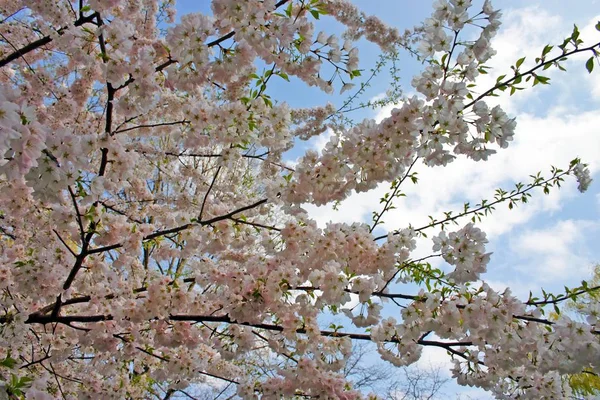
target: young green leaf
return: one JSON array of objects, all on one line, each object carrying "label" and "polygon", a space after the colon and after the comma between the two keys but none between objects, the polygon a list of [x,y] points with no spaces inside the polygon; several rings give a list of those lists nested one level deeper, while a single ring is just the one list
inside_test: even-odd
[{"label": "young green leaf", "polygon": [[591,73],[593,71],[594,65],[594,58],[593,56],[589,58],[586,63],[586,68],[589,73]]}]

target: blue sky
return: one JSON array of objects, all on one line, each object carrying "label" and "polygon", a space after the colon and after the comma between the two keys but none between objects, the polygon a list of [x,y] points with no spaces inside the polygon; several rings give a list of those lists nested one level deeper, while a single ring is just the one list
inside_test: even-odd
[{"label": "blue sky", "polygon": [[[539,287],[559,292],[565,285],[577,285],[581,280],[589,277],[594,264],[600,262],[600,111],[600,65],[592,76],[583,68],[588,55],[567,62],[567,73],[549,69],[552,84],[548,87],[537,87],[489,101],[489,104],[500,104],[518,123],[514,142],[484,163],[460,160],[445,168],[418,167],[420,185],[405,187],[408,197],[396,203],[397,207],[384,218],[386,231],[426,221],[428,215],[441,216],[443,211],[460,210],[463,202],[477,203],[484,198],[492,198],[496,188],[512,189],[515,182],[527,182],[529,176],[539,171],[548,174],[550,166],[566,167],[571,159],[578,157],[589,164],[594,181],[585,195],[578,193],[573,179],[568,179],[561,190],[546,196],[537,190],[530,203],[510,212],[503,204],[479,226],[488,233],[488,250],[494,252],[484,279],[499,291],[509,285],[517,295],[526,297],[529,290],[540,293]],[[520,57],[528,55],[525,66],[537,56],[546,44],[558,44],[570,34],[574,23],[578,25],[586,45],[600,41],[600,33],[592,28],[600,18],[600,3],[596,0],[507,1],[493,1],[494,6],[504,11],[503,26],[492,44],[499,54],[491,60],[492,72],[478,82],[481,88],[491,87],[498,75],[510,73],[509,67]],[[415,26],[431,13],[431,2],[399,0],[355,0],[358,6],[401,30]],[[380,209],[378,200],[388,187],[386,183],[372,192],[352,196],[335,212],[331,206],[307,208],[322,227],[329,221],[352,222],[359,217],[368,223],[372,211]],[[275,99],[286,101],[293,107],[306,107],[331,102],[339,106],[347,96],[327,95],[294,79],[290,85],[282,80],[272,80],[268,92]],[[400,62],[405,93],[411,93],[410,80],[420,71],[421,65],[404,52]],[[377,48],[360,41],[361,68],[365,79],[377,58]],[[389,87],[389,75],[383,74],[373,81],[362,100],[378,97]],[[322,149],[328,138],[325,134],[306,143],[301,143],[288,155],[291,161],[308,148]],[[192,11],[207,12],[210,1],[179,1],[178,10],[180,14]],[[352,115],[354,119],[369,118],[381,119],[389,114],[391,107],[377,110],[363,110]],[[483,392],[453,386],[446,387],[445,393],[469,395],[473,398],[488,398]],[[318,22],[317,30],[340,33],[340,26],[327,17]],[[427,351],[424,361],[443,362],[444,352]],[[429,254],[431,244],[416,250],[420,254]]]}]

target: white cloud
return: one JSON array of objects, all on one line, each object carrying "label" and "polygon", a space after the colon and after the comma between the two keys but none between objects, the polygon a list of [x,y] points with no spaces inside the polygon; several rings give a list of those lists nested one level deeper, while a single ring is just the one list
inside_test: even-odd
[{"label": "white cloud", "polygon": [[[503,19],[504,23],[498,35],[493,39],[492,46],[498,52],[487,65],[492,68],[489,74],[479,76],[477,83],[479,91],[483,91],[495,85],[497,78],[501,75],[512,76],[511,66],[522,57],[527,57],[519,70],[526,71],[535,65],[535,58],[540,56],[543,48],[547,45],[553,45],[554,49],[549,53],[548,57],[554,57],[560,54],[557,45],[570,35],[573,29],[572,21],[564,19],[560,13],[552,13],[543,5],[539,4],[522,8],[505,10]],[[486,102],[493,105],[499,104],[509,113],[517,113],[521,110],[539,108],[547,105],[550,93],[560,92],[560,96],[553,98],[556,103],[567,106],[578,105],[582,100],[578,89],[584,89],[596,99],[600,99],[600,74],[588,75],[584,67],[585,61],[592,56],[591,51],[572,55],[567,62],[562,64],[567,68],[566,74],[553,66],[547,70],[537,70],[538,73],[551,78],[551,85],[531,89],[532,82],[524,82],[520,84],[525,90],[517,91],[514,96],[508,96],[508,90],[498,98],[486,98]],[[595,25],[600,19],[600,15],[586,20],[584,25],[580,25],[580,38],[584,40],[583,47],[600,42],[600,33],[595,29]],[[574,84],[572,79],[575,74],[580,82]],[[585,84],[581,81],[585,75]]]},{"label": "white cloud", "polygon": [[[503,10],[503,24],[500,31],[492,42],[492,47],[498,52],[486,65],[492,68],[488,74],[479,76],[477,82],[477,89],[482,92],[495,85],[497,77],[501,75],[512,76],[510,66],[514,65],[517,60],[525,56],[527,57],[520,70],[525,70],[533,66],[534,58],[538,56],[545,45],[561,41],[570,31],[568,26],[559,15],[552,15],[544,8],[535,5],[523,8]],[[508,91],[499,97],[485,99],[487,103],[493,105],[500,104],[509,114],[518,111],[524,103],[535,101],[535,97],[539,96],[538,91],[526,90],[517,92],[513,97],[508,97]],[[532,86],[524,83],[520,86]],[[547,29],[551,25],[553,29]]]},{"label": "white cloud", "polygon": [[507,279],[505,275],[502,277],[506,279],[498,280],[493,279],[485,281],[492,289],[499,293],[503,293],[508,287],[513,295],[520,299],[527,300],[530,291],[537,293],[536,291],[539,287],[532,286],[532,280],[530,279],[525,280],[518,272],[516,274],[513,270],[511,273],[503,274],[513,277]]},{"label": "white cloud", "polygon": [[[588,163],[593,174],[600,168],[596,159],[600,143],[600,137],[597,133],[597,128],[600,124],[600,115],[592,112],[566,115],[551,111],[551,116],[543,118],[526,115],[519,116],[515,142],[507,150],[502,150],[488,161],[478,163],[465,159],[460,159],[444,168],[428,168],[420,164],[417,168],[419,184],[406,183],[404,191],[408,196],[396,201],[397,209],[389,212],[383,219],[385,229],[390,230],[404,227],[411,223],[416,227],[428,223],[428,216],[441,217],[444,211],[462,209],[462,201],[470,201],[472,206],[485,198],[492,198],[497,187],[512,189],[512,182],[530,182],[530,175],[542,170],[547,174],[551,165],[566,167],[571,159],[578,156]],[[553,192],[548,196],[542,195],[538,189],[530,203],[509,211],[506,205],[498,205],[494,216],[484,221],[483,225],[491,237],[508,232],[516,225],[527,222],[535,213],[557,211],[565,200],[576,195],[574,180],[568,178],[562,190]],[[340,222],[351,222],[361,218],[365,220],[369,219],[372,211],[380,209],[379,200],[389,188],[389,184],[381,184],[372,192],[355,194],[339,205],[339,211],[333,211],[331,206],[308,207],[312,216],[322,227],[329,221]]]},{"label": "white cloud", "polygon": [[439,367],[442,374],[449,377],[453,364],[446,350],[438,347],[424,346],[422,352],[422,356],[415,364],[416,367],[421,370],[430,370],[428,369]]},{"label": "white cloud", "polygon": [[511,239],[510,247],[519,256],[525,260],[514,267],[525,269],[526,274],[534,276],[542,282],[551,282],[584,279],[589,278],[593,261],[585,240],[586,236],[597,231],[600,227],[600,222],[585,220],[563,220],[557,222],[551,227],[539,229],[529,229]]},{"label": "white cloud", "polygon": [[309,149],[313,149],[320,153],[325,147],[334,133],[333,130],[328,128],[325,132],[308,140],[307,144]]}]

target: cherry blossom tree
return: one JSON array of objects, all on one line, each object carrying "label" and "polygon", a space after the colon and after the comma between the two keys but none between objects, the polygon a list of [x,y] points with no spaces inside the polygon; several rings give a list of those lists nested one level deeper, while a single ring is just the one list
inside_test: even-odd
[{"label": "cherry blossom tree", "polygon": [[[398,368],[384,361],[375,359],[369,361],[374,351],[372,343],[365,341],[355,341],[343,368],[340,372],[351,384],[354,390],[377,393],[381,398],[396,400],[435,400],[447,397],[442,391],[450,379],[444,372],[441,365],[414,365]],[[235,395],[236,389],[234,384],[230,383],[216,384],[212,382],[199,385],[188,391],[171,389],[172,396],[169,398],[192,398],[202,400],[226,399]],[[250,352],[245,359],[247,363],[252,356],[252,366],[260,376],[271,376],[276,375],[279,368],[283,367],[283,361],[275,354],[266,349],[263,351]]]},{"label": "cherry blossom tree", "polygon": [[[357,399],[366,396],[342,375],[355,340],[374,342],[382,359],[400,368],[418,361],[425,346],[445,349],[453,363],[452,374],[460,384],[480,387],[500,398],[563,398],[571,393],[561,376],[586,371],[600,373],[600,327],[598,302],[588,302],[579,310],[588,320],[579,323],[563,313],[555,320],[546,316],[553,306],[598,289],[585,283],[562,293],[519,299],[508,290],[497,292],[480,278],[492,256],[486,249],[487,238],[476,224],[498,206],[514,207],[538,192],[548,192],[572,175],[583,192],[590,183],[590,173],[579,159],[508,190],[499,189],[489,200],[446,213],[423,226],[403,226],[381,235],[381,221],[419,167],[443,166],[465,157],[481,163],[509,146],[517,123],[498,106],[488,106],[486,98],[549,83],[544,70],[565,67],[565,61],[578,53],[587,54],[585,66],[591,73],[597,60],[600,43],[585,43],[576,28],[563,42],[542,48],[529,69],[521,58],[490,88],[472,86],[495,53],[490,42],[500,27],[501,13],[488,1],[436,0],[432,16],[421,25],[403,33],[362,12],[348,0],[212,0],[212,14],[191,13],[174,22],[175,8],[172,0],[9,0],[0,2],[0,377],[12,398],[44,399],[53,398],[170,398],[174,392],[206,383],[232,384],[240,398],[306,398]],[[368,119],[354,124],[344,117],[364,91],[356,42],[362,38],[381,47],[382,63],[409,54],[423,62],[423,72],[411,82],[418,95],[408,98],[395,88],[397,107],[380,124]],[[386,183],[392,185],[373,215],[373,223],[331,224],[321,230],[302,207],[306,204],[329,205]],[[268,85],[294,79],[326,92],[349,91],[351,97],[339,108],[329,105],[299,109],[269,95]],[[329,130],[335,132],[321,153],[308,151],[293,165],[283,155],[298,143]],[[250,354],[266,349],[280,360],[275,374],[262,374],[252,364]],[[315,20],[328,17],[346,27],[342,36],[316,31]],[[413,256],[417,240],[429,240],[431,255],[423,259]],[[346,324],[328,326],[322,321],[332,314],[343,314]],[[443,258],[449,268],[439,270],[426,262],[432,257]],[[394,317],[381,318],[382,305],[396,306]],[[360,301],[356,308],[345,307],[354,295]]]}]

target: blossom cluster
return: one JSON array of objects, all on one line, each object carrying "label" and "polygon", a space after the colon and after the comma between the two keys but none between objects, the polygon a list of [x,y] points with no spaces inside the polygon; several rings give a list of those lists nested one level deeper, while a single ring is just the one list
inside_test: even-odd
[{"label": "blossom cluster", "polygon": [[[461,46],[446,33],[445,28],[449,27],[458,33],[466,23],[473,23],[474,16],[469,16],[471,1],[449,2],[444,1],[436,2],[436,10],[431,18],[426,21],[422,34],[421,53],[424,57],[430,57],[439,52],[445,52],[446,65],[434,59],[422,74],[413,79],[412,84],[418,92],[425,96],[425,101],[416,96],[405,100],[400,107],[392,110],[392,115],[379,124],[367,120],[342,134],[333,135],[321,155],[309,152],[301,159],[294,177],[285,194],[288,200],[294,202],[315,202],[321,204],[336,200],[343,200],[353,191],[366,191],[372,189],[380,182],[389,181],[402,174],[416,157],[421,157],[428,166],[445,165],[453,161],[457,155],[464,155],[477,161],[484,160],[497,151],[492,148],[495,142],[499,148],[506,148],[513,139],[516,123],[498,105],[491,109],[481,100],[467,104],[468,84],[474,81],[482,64],[494,54],[488,44],[499,28],[500,13],[492,9],[488,1],[482,7],[486,25],[481,30],[479,39],[472,44],[461,42]],[[361,19],[350,9],[344,11],[344,15],[355,20]],[[473,109],[474,119],[466,112],[467,105]],[[454,59],[452,53],[456,54],[462,45],[463,49]],[[477,135],[472,134],[470,126],[477,130]],[[482,48],[489,49],[487,53],[480,52]],[[456,64],[450,69],[452,60]]]},{"label": "blossom cluster", "polygon": [[441,251],[442,257],[450,264],[455,266],[455,270],[447,275],[448,278],[459,284],[469,282],[477,281],[480,277],[482,273],[486,272],[486,267],[490,259],[491,253],[485,253],[485,248],[484,246],[487,241],[485,233],[471,223],[458,231],[449,233],[448,236],[444,230],[438,236],[433,238],[434,244],[432,248],[434,252]]}]

